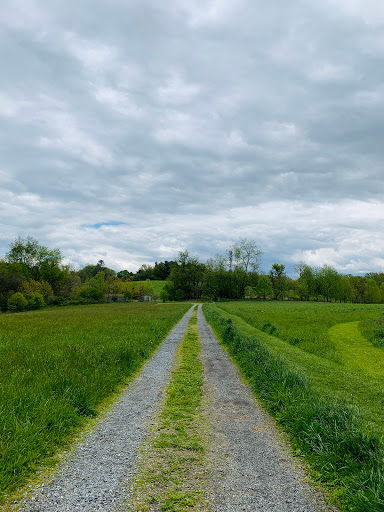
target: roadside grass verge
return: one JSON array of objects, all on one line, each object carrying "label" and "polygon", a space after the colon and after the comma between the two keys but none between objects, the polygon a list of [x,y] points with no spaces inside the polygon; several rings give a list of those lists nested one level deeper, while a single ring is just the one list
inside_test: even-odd
[{"label": "roadside grass verge", "polygon": [[98,413],[98,405],[126,382],[152,353],[173,326],[188,309],[189,305],[165,305],[160,309],[154,304],[130,303],[61,308],[0,316],[0,500],[13,491],[46,459],[67,442],[78,426],[83,424],[87,417],[95,417]]},{"label": "roadside grass verge", "polygon": [[368,319],[383,315],[383,305],[375,304],[355,304],[312,302],[270,301],[243,301],[238,302],[220,303],[219,307],[230,313],[238,316],[257,329],[272,335],[300,348],[305,351],[336,362],[341,362],[335,345],[328,335],[328,329],[337,324]]},{"label": "roadside grass verge", "polygon": [[206,478],[206,471],[204,463],[205,443],[206,434],[204,421],[202,417],[203,369],[200,359],[200,344],[195,310],[189,324],[185,335],[178,349],[176,362],[166,394],[165,402],[148,439],[144,444],[141,451],[142,460],[136,481],[134,496],[134,510],[147,511],[166,511],[170,512],[187,511],[205,511],[204,482]]},{"label": "roadside grass verge", "polygon": [[355,379],[354,384],[359,384],[358,376],[341,370],[339,365],[307,353],[278,339],[257,330],[239,318],[211,305],[205,305],[203,309],[207,319],[222,342],[228,349],[255,392],[263,401],[269,411],[290,435],[297,452],[304,456],[312,468],[313,475],[328,488],[333,499],[346,511],[377,512],[384,510],[384,446],[381,434],[374,431],[359,410],[349,405],[334,391],[350,377]]}]

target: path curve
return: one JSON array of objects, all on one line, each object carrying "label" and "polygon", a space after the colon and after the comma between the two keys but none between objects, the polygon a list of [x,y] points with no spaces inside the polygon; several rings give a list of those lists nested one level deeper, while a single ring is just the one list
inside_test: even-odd
[{"label": "path curve", "polygon": [[331,510],[305,480],[305,474],[297,465],[284,444],[272,419],[257,403],[249,387],[242,382],[238,370],[221,347],[215,335],[205,319],[200,305],[198,312],[198,323],[202,349],[202,358],[210,398],[207,406],[211,432],[211,464],[214,475],[211,492],[213,505],[212,512],[315,512]]},{"label": "path curve", "polygon": [[21,510],[31,512],[109,512],[115,509],[121,500],[126,498],[127,486],[132,478],[136,462],[137,450],[148,431],[148,423],[160,406],[165,388],[169,380],[170,371],[174,362],[177,347],[183,336],[193,309],[193,306],[174,328],[152,357],[144,366],[138,377],[132,382],[107,414],[58,471],[52,483],[39,486],[37,495],[26,502]]}]

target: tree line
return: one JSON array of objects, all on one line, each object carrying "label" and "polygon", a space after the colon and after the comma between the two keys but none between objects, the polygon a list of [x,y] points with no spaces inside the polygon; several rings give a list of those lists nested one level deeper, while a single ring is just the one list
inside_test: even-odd
[{"label": "tree line", "polygon": [[268,273],[262,273],[260,269],[262,252],[255,242],[243,239],[229,247],[223,254],[217,255],[204,263],[187,251],[181,252],[175,260],[142,265],[136,273],[123,270],[117,273],[106,266],[102,259],[77,271],[64,264],[61,250],[47,248],[30,236],[25,239],[18,238],[11,244],[9,252],[0,261],[0,307],[2,311],[17,311],[40,308],[46,305],[59,305],[97,303],[109,300],[140,300],[147,295],[155,295],[150,281],[157,280],[167,281],[158,298],[165,300],[209,299],[214,300],[257,299],[288,300],[315,300],[363,303],[384,303],[384,273],[369,273],[364,276],[343,275],[330,265],[314,267],[300,261],[295,267],[297,278],[293,279],[286,275],[284,264],[274,263]]}]

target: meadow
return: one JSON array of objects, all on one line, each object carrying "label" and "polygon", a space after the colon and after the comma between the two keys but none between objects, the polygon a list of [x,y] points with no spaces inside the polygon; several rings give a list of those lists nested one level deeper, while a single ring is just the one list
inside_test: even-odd
[{"label": "meadow", "polygon": [[384,306],[377,304],[361,304],[314,302],[298,302],[276,301],[248,302],[224,303],[220,304],[221,308],[239,316],[248,323],[257,329],[284,340],[292,345],[296,345],[303,350],[337,362],[342,354],[336,347],[328,332],[331,327],[337,324],[372,320],[384,315]]},{"label": "meadow", "polygon": [[22,483],[31,472],[36,469],[43,459],[53,454],[87,418],[97,416],[99,404],[125,383],[152,353],[174,325],[191,306],[187,304],[122,303],[48,309],[16,314],[3,314],[0,318],[0,497]]},{"label": "meadow", "polygon": [[204,312],[221,340],[226,345],[256,393],[264,402],[267,408],[290,434],[297,451],[304,455],[312,467],[314,476],[327,485],[334,498],[347,511],[378,511],[384,509],[384,448],[382,438],[384,430],[384,351],[363,335],[366,323],[376,325],[384,313],[381,305],[366,305],[322,303],[264,302],[234,302],[204,306]]}]

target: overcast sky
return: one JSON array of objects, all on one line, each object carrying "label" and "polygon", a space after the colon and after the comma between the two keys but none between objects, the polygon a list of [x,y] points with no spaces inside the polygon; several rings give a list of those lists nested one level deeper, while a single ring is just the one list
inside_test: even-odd
[{"label": "overcast sky", "polygon": [[32,236],[51,248],[59,248],[75,269],[103,258],[108,268],[136,271],[141,264],[175,258],[185,248],[205,261],[241,238],[255,240],[264,253],[262,260],[266,272],[274,262],[286,264],[288,270],[301,259],[312,265],[330,264],[342,272],[355,274],[384,270],[384,6],[383,0],[272,0],[76,0],[0,0],[0,205],[1,213],[0,256],[17,236]]}]

